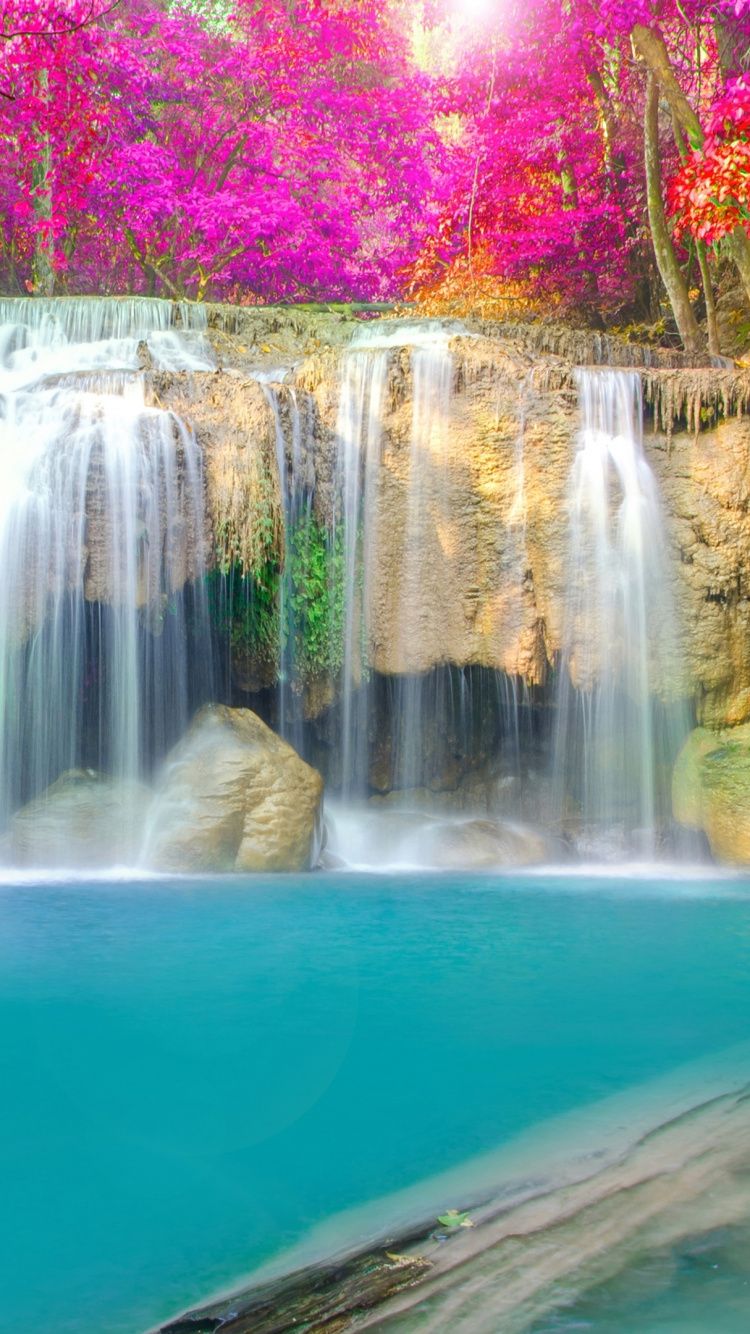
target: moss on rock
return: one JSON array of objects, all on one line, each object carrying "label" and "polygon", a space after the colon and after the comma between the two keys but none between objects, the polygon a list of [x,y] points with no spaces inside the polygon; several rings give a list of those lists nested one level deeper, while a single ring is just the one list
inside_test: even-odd
[{"label": "moss on rock", "polygon": [[686,827],[703,830],[717,859],[732,865],[750,865],[750,723],[719,732],[699,727],[690,735],[677,760],[673,778],[673,811],[676,820]]}]

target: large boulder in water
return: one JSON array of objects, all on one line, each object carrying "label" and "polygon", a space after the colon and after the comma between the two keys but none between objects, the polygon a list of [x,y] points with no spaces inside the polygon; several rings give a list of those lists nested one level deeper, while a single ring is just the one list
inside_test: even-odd
[{"label": "large boulder in water", "polygon": [[309,870],[319,856],[322,821],[323,779],[250,710],[210,704],[199,711],[188,732],[168,757],[150,819],[145,861],[154,869],[177,873],[221,871],[260,872]]},{"label": "large boulder in water", "polygon": [[697,727],[691,734],[677,759],[673,776],[672,796],[674,818],[684,827],[704,831],[715,858],[732,865],[750,865],[750,723],[720,731]]},{"label": "large boulder in water", "polygon": [[41,795],[16,812],[3,839],[0,854],[4,860],[15,866],[75,869],[93,869],[137,862],[148,806],[152,797],[149,789],[134,781],[118,780],[91,770],[76,770],[65,772]]}]

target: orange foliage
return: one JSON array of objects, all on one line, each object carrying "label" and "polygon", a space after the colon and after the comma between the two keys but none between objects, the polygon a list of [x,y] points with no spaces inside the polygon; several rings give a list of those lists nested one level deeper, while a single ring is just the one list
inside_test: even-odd
[{"label": "orange foliage", "polygon": [[472,317],[494,321],[524,320],[558,313],[562,300],[547,293],[541,296],[531,282],[512,281],[498,276],[496,269],[496,259],[489,249],[476,249],[470,262],[465,255],[457,258],[443,270],[437,279],[413,282],[411,294],[418,307],[427,314],[439,316]]}]

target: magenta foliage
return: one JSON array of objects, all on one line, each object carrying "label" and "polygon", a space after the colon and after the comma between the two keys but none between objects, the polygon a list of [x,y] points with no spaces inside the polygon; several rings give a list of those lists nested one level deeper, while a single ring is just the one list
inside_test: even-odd
[{"label": "magenta foliage", "polygon": [[497,6],[497,18],[490,31],[466,35],[466,51],[446,90],[446,104],[459,109],[465,125],[452,160],[453,191],[439,231],[421,264],[420,278],[437,274],[441,265],[462,260],[470,270],[477,254],[496,276],[574,302],[616,304],[629,296],[635,282],[633,258],[641,239],[642,175],[639,133],[633,113],[630,67],[619,58],[623,39],[618,27],[639,5],[632,0],[562,5],[559,0],[514,0]]},{"label": "magenta foliage", "polygon": [[[654,275],[645,217],[643,162],[644,71],[630,48],[634,24],[655,27],[665,39],[676,75],[711,135],[727,138],[727,123],[744,113],[725,53],[748,51],[750,0],[494,0],[481,23],[461,25],[459,0],[234,0],[234,11],[218,0],[3,0],[0,22],[0,281],[11,290],[145,291],[248,301],[320,298],[388,298],[437,284],[445,271],[481,272],[521,290],[600,308],[626,305]],[[411,41],[414,15],[441,37],[440,56],[419,64]],[[695,163],[681,195],[695,212],[703,185]],[[663,137],[665,176],[679,166],[670,130]],[[702,220],[685,214],[683,229],[713,237]],[[720,61],[716,24],[731,32]]]},{"label": "magenta foliage", "polygon": [[187,10],[143,0],[95,0],[12,0],[4,6],[0,66],[0,173],[4,202],[3,256],[6,279],[32,286],[40,245],[69,285],[86,290],[139,289],[199,295],[233,295],[252,300],[328,296],[387,297],[397,292],[399,271],[415,259],[433,220],[435,187],[443,150],[432,124],[429,82],[411,63],[409,42],[391,7],[240,0],[230,21],[209,25]]}]

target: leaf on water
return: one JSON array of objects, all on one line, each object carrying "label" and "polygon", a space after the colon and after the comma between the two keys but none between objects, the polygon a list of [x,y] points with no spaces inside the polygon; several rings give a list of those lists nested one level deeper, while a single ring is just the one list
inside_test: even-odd
[{"label": "leaf on water", "polygon": [[444,1227],[451,1229],[473,1227],[474,1225],[467,1212],[460,1212],[456,1210],[450,1210],[438,1217],[438,1222]]}]

